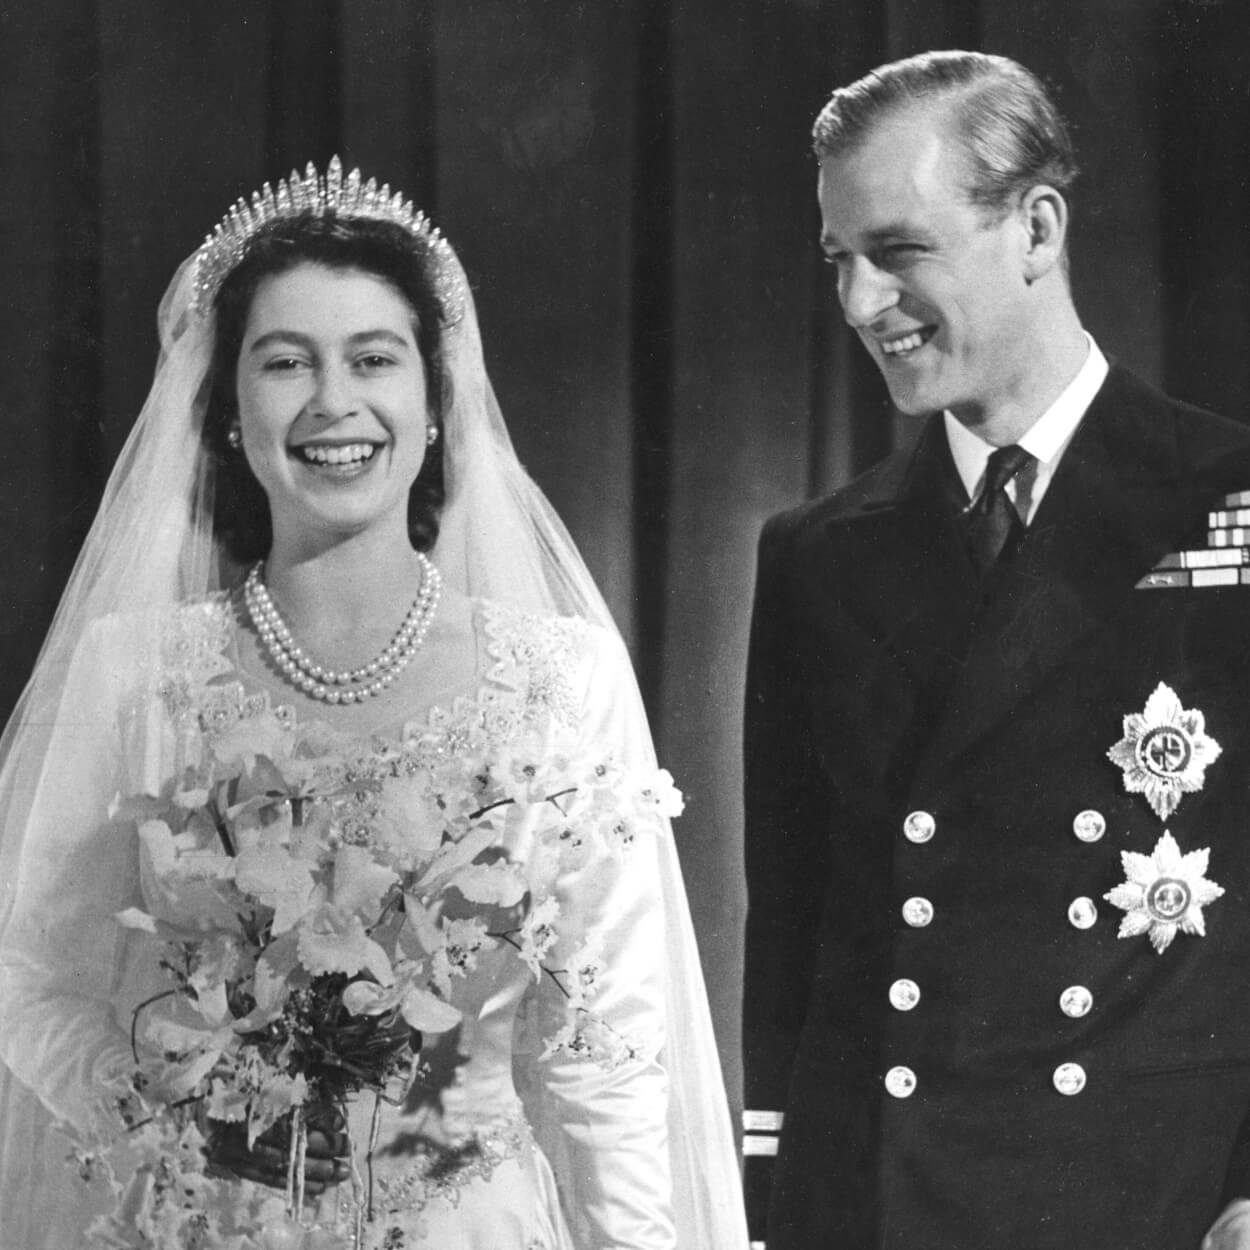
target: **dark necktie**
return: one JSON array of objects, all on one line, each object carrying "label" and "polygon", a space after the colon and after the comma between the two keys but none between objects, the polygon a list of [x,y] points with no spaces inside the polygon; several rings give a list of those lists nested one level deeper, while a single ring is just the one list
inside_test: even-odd
[{"label": "dark necktie", "polygon": [[1005,548],[1023,532],[1023,525],[1014,504],[1003,489],[1034,457],[1017,445],[996,449],[988,459],[983,492],[968,514],[968,547],[970,556],[978,573],[983,574],[999,559]]}]

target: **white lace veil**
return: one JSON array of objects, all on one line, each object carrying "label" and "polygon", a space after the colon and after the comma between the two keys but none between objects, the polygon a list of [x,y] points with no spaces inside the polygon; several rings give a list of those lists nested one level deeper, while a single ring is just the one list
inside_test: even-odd
[{"label": "white lace veil", "polygon": [[[195,313],[194,256],[180,267],[159,308],[160,354],[153,386],[115,467],[33,673],[0,743],[0,1015],[9,1014],[14,987],[28,983],[8,975],[18,960],[13,918],[16,883],[46,861],[33,833],[47,826],[39,810],[50,790],[76,785],[75,735],[64,728],[81,719],[83,690],[92,687],[81,657],[93,624],[113,614],[158,609],[217,589],[222,575],[212,533],[214,463],[201,440],[215,317]],[[475,309],[464,281],[465,315],[443,335],[453,403],[444,418],[447,499],[433,556],[449,583],[472,596],[485,596],[529,611],[575,615],[614,631],[608,611],[567,531],[515,455],[485,370]],[[670,1137],[678,1243],[684,1250],[730,1250],[747,1245],[733,1141],[697,950],[672,836],[660,855],[660,881],[667,924],[667,1042],[663,1057],[671,1082]],[[68,1143],[50,1130],[54,1114],[67,1115],[48,1094],[43,1051],[0,1026],[0,1166],[0,1250],[27,1250],[24,1218],[53,1220],[73,1181],[63,1166]],[[635,749],[649,757],[653,749],[637,687],[627,692]],[[112,794],[90,796],[102,811]],[[43,1213],[30,1194],[45,1193]],[[61,921],[51,914],[43,920],[50,930]],[[41,1089],[43,1106],[25,1086]],[[535,1124],[540,1141],[551,1126]]]}]

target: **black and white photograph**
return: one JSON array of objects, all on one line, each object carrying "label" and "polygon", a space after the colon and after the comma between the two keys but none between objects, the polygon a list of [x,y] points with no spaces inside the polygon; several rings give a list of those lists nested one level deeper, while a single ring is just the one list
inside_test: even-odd
[{"label": "black and white photograph", "polygon": [[1250,309],[1250,14],[1230,0],[0,0],[0,551],[0,1250],[1250,1250]]}]

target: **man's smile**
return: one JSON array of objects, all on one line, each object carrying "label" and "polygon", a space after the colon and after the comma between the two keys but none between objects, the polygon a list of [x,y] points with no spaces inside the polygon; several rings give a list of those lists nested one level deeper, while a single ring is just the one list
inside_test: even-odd
[{"label": "man's smile", "polygon": [[936,327],[923,327],[903,335],[888,339],[878,339],[877,344],[885,357],[895,359],[904,358],[920,348],[930,340],[936,332]]}]

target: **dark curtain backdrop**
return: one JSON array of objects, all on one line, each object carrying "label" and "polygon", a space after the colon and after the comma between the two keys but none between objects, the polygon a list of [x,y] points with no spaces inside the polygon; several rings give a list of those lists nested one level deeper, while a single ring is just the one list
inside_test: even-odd
[{"label": "dark curtain backdrop", "polygon": [[578,539],[632,646],[664,759],[689,794],[678,834],[732,1093],[738,1091],[738,971],[744,895],[740,861],[738,723],[756,533],[767,514],[837,485],[914,431],[893,417],[871,368],[847,339],[819,258],[809,124],[831,88],[881,61],[928,47],[967,46],[1014,55],[1052,81],[1076,130],[1084,171],[1071,256],[1079,305],[1103,347],[1175,394],[1243,418],[1250,410],[1250,54],[1239,0],[220,0],[0,0],[0,511],[5,537],[0,549],[0,699],[7,710],[20,691],[113,459],[146,392],[155,355],[154,312],[167,279],[234,198],[291,168],[336,153],[406,190],[446,228],[475,284],[491,372],[523,457]]}]

